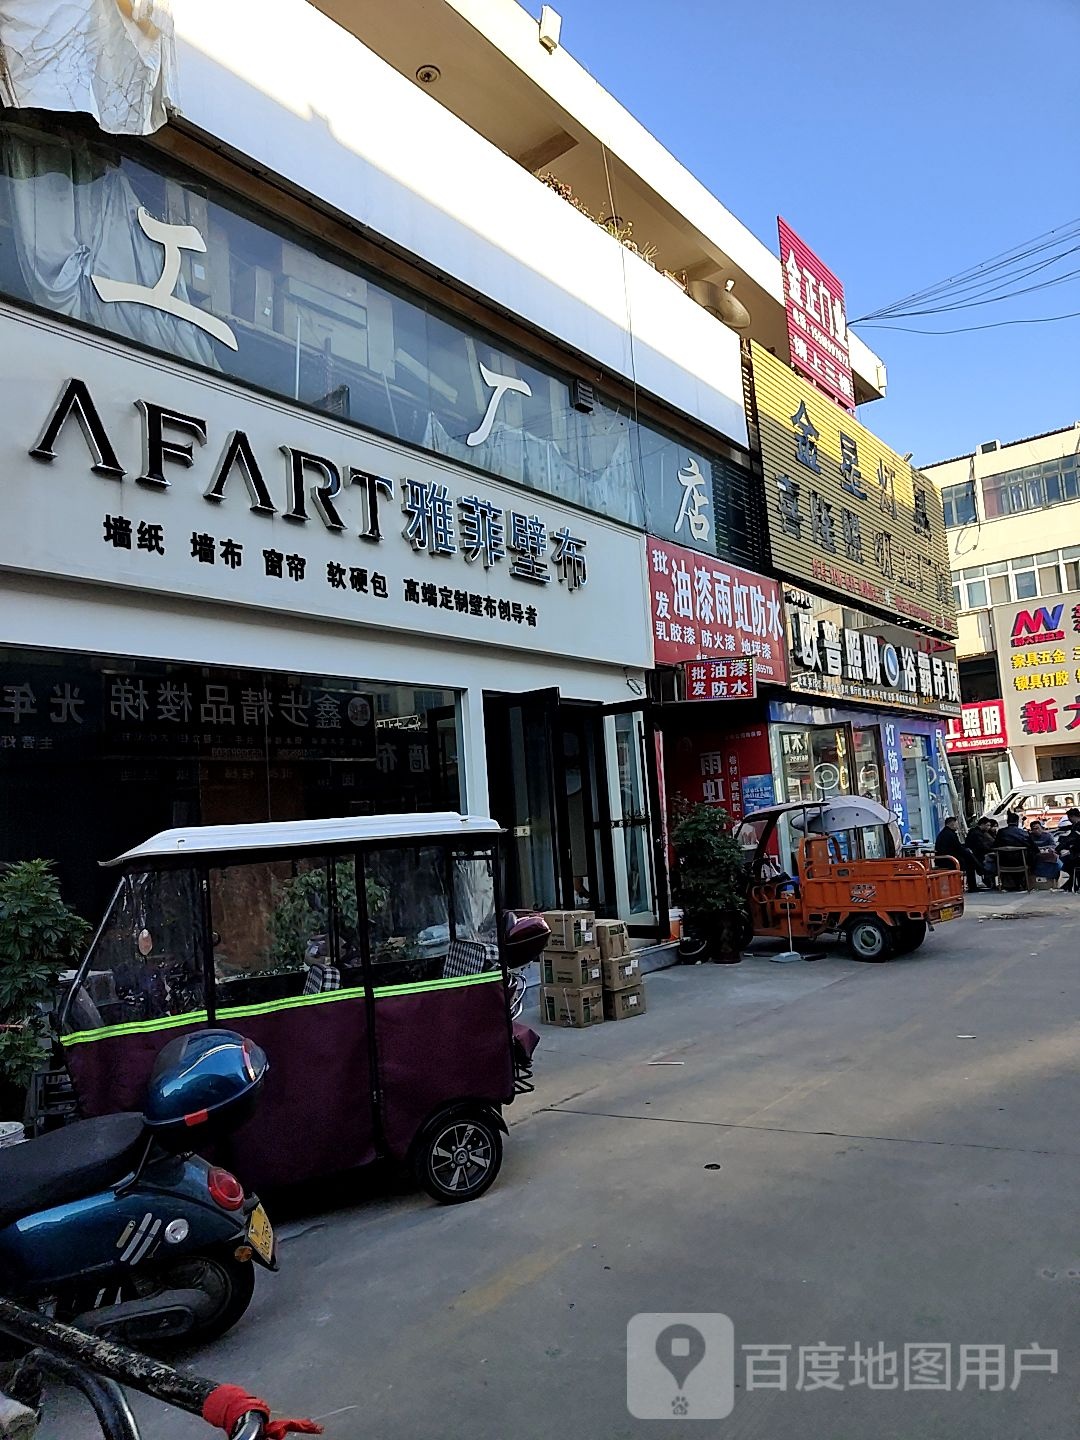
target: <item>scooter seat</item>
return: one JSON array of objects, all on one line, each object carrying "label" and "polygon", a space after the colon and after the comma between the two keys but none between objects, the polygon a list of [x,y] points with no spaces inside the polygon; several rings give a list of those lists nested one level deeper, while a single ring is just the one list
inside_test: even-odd
[{"label": "scooter seat", "polygon": [[146,1134],[142,1115],[124,1112],[76,1122],[33,1140],[0,1150],[0,1228],[33,1213],[89,1196],[124,1177],[140,1159]]}]

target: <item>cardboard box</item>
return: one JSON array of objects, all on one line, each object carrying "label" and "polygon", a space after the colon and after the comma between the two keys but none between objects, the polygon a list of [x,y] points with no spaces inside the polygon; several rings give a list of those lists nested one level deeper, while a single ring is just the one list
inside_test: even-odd
[{"label": "cardboard box", "polygon": [[558,951],[571,951],[593,943],[594,912],[581,910],[543,912],[543,917],[552,932],[547,944],[547,948]]},{"label": "cardboard box", "polygon": [[627,926],[623,921],[599,920],[594,923],[595,942],[599,947],[601,958],[605,960],[619,958],[630,954],[630,946]]},{"label": "cardboard box", "polygon": [[604,1021],[604,1006],[600,986],[590,986],[578,988],[557,986],[553,987],[542,986],[540,994],[540,1017],[542,1022],[569,1028],[586,1028]]},{"label": "cardboard box", "polygon": [[602,984],[600,952],[593,947],[584,947],[577,950],[563,951],[545,950],[540,960],[541,982],[546,986],[567,986],[571,988],[594,987]]},{"label": "cardboard box", "polygon": [[638,958],[635,954],[616,958],[601,960],[602,978],[602,985],[605,991],[620,991],[641,984],[642,980]]},{"label": "cardboard box", "polygon": [[623,990],[603,992],[603,1001],[604,1019],[609,1020],[623,1020],[646,1013],[646,1001],[644,983],[640,982]]}]

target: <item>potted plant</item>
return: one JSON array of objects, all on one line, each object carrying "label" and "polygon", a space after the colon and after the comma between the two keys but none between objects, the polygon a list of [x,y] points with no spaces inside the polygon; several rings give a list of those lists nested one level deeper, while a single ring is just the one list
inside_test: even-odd
[{"label": "potted plant", "polygon": [[732,833],[732,819],[725,811],[713,804],[684,804],[677,816],[673,839],[677,862],[677,888],[684,915],[685,932],[697,939],[717,963],[739,963],[742,948],[751,938],[745,894],[744,855]]},{"label": "potted plant", "polygon": [[42,1062],[47,1034],[47,1016],[53,1002],[58,973],[79,959],[91,927],[62,900],[51,861],[38,859],[6,865],[0,873],[0,1116],[12,1119],[22,1116],[27,1085]]}]

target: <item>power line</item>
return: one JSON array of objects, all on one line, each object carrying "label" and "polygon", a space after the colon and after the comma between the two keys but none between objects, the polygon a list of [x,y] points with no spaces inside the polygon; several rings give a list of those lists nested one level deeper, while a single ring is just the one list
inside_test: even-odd
[{"label": "power line", "polygon": [[945,314],[954,311],[979,307],[1012,299],[1022,295],[1036,292],[1059,284],[1080,275],[1080,269],[1075,269],[1061,275],[1034,285],[1020,288],[1001,295],[987,294],[981,297],[955,302],[951,304],[921,310],[913,309],[896,313],[895,318],[912,318],[925,315]]},{"label": "power line", "polygon": [[929,335],[950,335],[1010,326],[1044,324],[1080,317],[1080,310],[1059,315],[1045,317],[1013,319],[987,323],[980,325],[961,327],[949,329],[925,329],[882,322],[876,323],[864,323],[863,327],[878,330],[892,330],[910,333]]},{"label": "power line", "polygon": [[[946,279],[911,293],[849,323],[856,324],[892,317],[898,318],[913,306],[965,295],[969,298],[992,291],[1055,263],[1078,248],[1067,243],[1080,235],[1080,216],[1029,240],[1013,246]],[[1025,261],[1052,248],[1056,248],[1055,254],[1037,261],[1034,265],[1026,269],[1021,268]]]}]

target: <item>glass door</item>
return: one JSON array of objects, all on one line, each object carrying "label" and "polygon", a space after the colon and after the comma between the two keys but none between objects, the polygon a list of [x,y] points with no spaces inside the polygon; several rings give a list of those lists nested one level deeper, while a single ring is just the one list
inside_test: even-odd
[{"label": "glass door", "polygon": [[556,720],[560,695],[557,688],[514,695],[489,695],[484,699],[491,815],[506,829],[504,895],[507,907],[548,910],[562,907],[563,899],[556,835],[558,830],[554,779]]},{"label": "glass door", "polygon": [[609,805],[605,777],[597,759],[603,752],[603,716],[598,707],[562,704],[559,713],[559,751],[556,768],[556,798],[563,841],[561,848],[563,893],[569,907],[591,909],[599,916],[614,916],[616,912]]},{"label": "glass door", "polygon": [[651,719],[645,708],[641,705],[609,708],[606,719],[608,776],[615,858],[615,882],[619,915],[627,919],[628,924],[650,934],[666,933],[668,922],[667,880],[661,829],[655,739]]}]

